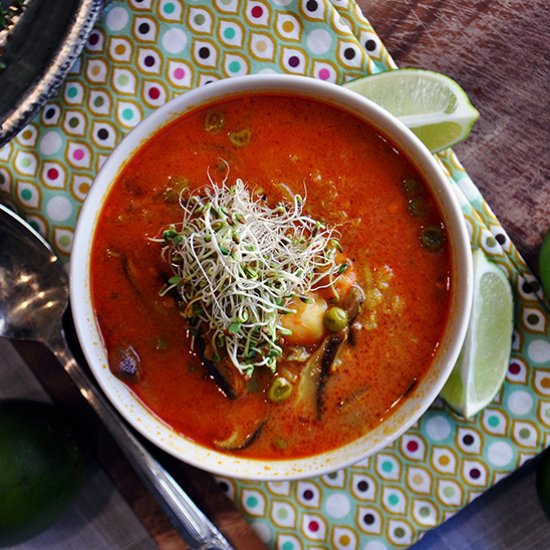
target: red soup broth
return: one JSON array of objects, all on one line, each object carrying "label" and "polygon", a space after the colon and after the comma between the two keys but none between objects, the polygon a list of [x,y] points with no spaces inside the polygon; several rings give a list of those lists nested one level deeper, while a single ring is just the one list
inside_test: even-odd
[{"label": "red soup broth", "polygon": [[[443,227],[440,212],[417,170],[391,143],[363,121],[333,106],[292,95],[248,95],[185,114],[151,137],[126,164],[105,200],[95,231],[91,260],[92,300],[99,328],[111,361],[119,349],[130,347],[139,355],[142,375],[139,381],[127,384],[143,403],[174,430],[211,449],[236,431],[252,433],[261,422],[261,432],[252,444],[234,453],[256,458],[273,459],[309,456],[339,447],[367,433],[398,407],[431,365],[446,326],[450,300],[450,260],[447,242],[436,253],[423,247],[420,237],[423,227]],[[366,295],[353,345],[348,347],[325,385],[322,416],[305,417],[293,408],[293,397],[279,404],[268,401],[265,388],[230,401],[208,375],[190,341],[174,297],[158,295],[171,272],[161,258],[162,245],[151,240],[168,224],[181,221],[182,209],[173,195],[182,179],[193,189],[208,185],[207,172],[219,183],[227,174],[229,184],[240,177],[249,187],[275,203],[290,191],[307,195],[305,210],[311,216],[339,228],[341,244]],[[224,118],[223,128],[205,130],[205,121],[213,122],[221,112]],[[230,138],[245,135],[244,144]]]}]

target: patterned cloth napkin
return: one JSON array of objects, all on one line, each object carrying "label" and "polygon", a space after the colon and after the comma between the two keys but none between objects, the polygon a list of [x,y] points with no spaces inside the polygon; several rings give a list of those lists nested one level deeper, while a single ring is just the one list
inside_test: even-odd
[{"label": "patterned cloth napkin", "polygon": [[[131,0],[111,2],[57,97],[13,141],[0,150],[0,199],[15,206],[55,247],[64,260],[68,258],[78,211],[101,164],[128,131],[159,105],[189,89],[222,78],[249,73],[270,72],[300,74],[338,83],[396,67],[354,0],[188,0]],[[540,286],[453,153],[449,150],[436,156],[462,206],[474,248],[480,247],[509,274],[515,293],[515,324],[512,359],[503,389],[491,405],[471,421],[462,420],[437,401],[413,428],[383,452],[336,473],[303,481],[262,483],[227,479],[218,480],[268,546],[284,550],[322,548],[378,550],[412,545],[426,530],[441,523],[547,445],[550,432],[550,355],[549,316]]]}]

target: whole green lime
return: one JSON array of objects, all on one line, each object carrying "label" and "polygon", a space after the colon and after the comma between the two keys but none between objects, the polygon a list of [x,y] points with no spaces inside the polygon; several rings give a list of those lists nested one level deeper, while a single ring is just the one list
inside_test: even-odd
[{"label": "whole green lime", "polygon": [[539,253],[539,269],[541,282],[545,293],[550,299],[550,229],[549,229],[544,239],[541,247]]},{"label": "whole green lime", "polygon": [[7,399],[0,401],[0,547],[14,545],[29,539],[51,526],[75,497],[83,477],[84,454],[73,429],[57,409],[51,405],[33,401]]}]

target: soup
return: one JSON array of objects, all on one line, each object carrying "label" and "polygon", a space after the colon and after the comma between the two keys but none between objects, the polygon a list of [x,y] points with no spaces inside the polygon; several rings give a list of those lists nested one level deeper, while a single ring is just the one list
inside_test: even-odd
[{"label": "soup", "polygon": [[[184,114],[148,140],[126,164],[106,198],[96,225],[91,256],[91,289],[93,306],[113,374],[124,380],[141,401],[174,430],[208,448],[254,458],[285,459],[315,455],[353,441],[375,427],[402,403],[431,365],[447,323],[450,299],[450,257],[439,209],[414,166],[383,137],[358,118],[333,106],[298,96],[259,93],[224,101]],[[214,223],[223,221],[236,246],[215,248],[222,261],[241,253],[234,227],[246,233],[247,221],[211,205],[213,201],[238,195],[242,204],[255,205],[255,217],[282,216],[308,224],[299,236],[308,244],[316,237],[325,238],[326,273],[313,268],[309,293],[286,296],[278,305],[277,330],[249,332],[264,339],[254,353],[241,342],[248,355],[229,362],[229,343],[240,338],[251,319],[228,319],[219,339],[204,328],[205,302],[199,302],[198,314],[183,294],[189,283],[185,270],[199,255],[198,249],[180,249],[197,237],[187,231],[192,221],[204,227],[203,212],[213,213]],[[290,224],[273,247],[269,261],[292,266],[291,280],[302,270],[294,260],[284,263],[285,251],[296,239],[296,225]],[[240,269],[248,283],[266,263],[259,246],[254,266]],[[221,282],[217,294],[210,293],[213,303],[228,297]],[[250,312],[263,310],[261,293]],[[207,263],[216,255],[209,250],[204,257]],[[189,214],[183,227],[184,207]]]}]

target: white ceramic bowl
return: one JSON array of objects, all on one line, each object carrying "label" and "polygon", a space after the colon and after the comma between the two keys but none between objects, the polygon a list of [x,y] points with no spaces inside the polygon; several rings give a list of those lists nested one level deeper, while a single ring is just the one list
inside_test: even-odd
[{"label": "white ceramic bowl", "polygon": [[[273,480],[303,478],[330,472],[358,461],[382,449],[404,432],[422,415],[439,394],[455,363],[465,336],[472,302],[472,265],[469,241],[461,209],[449,183],[433,157],[416,136],[388,112],[362,97],[339,86],[304,77],[276,75],[256,75],[228,79],[188,92],[161,107],[139,124],[116,149],[101,169],[86,200],[80,215],[74,240],[71,264],[71,304],[79,340],[91,369],[108,398],[127,421],[153,443],[180,459],[216,474],[251,479]],[[436,199],[448,231],[452,261],[452,288],[450,321],[432,366],[400,407],[377,427],[362,437],[340,448],[311,457],[270,462],[231,456],[208,449],[187,439],[173,430],[149,411],[121,381],[111,374],[91,303],[90,288],[90,253],[96,220],[109,190],[125,163],[146,140],[175,118],[190,110],[227,97],[258,90],[281,91],[319,99],[338,106],[365,120],[383,135],[387,136],[412,162],[423,176]]]}]

